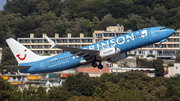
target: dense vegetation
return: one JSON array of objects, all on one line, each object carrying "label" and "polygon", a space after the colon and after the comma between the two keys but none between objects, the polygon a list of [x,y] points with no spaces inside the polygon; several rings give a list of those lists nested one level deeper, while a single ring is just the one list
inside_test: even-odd
[{"label": "dense vegetation", "polygon": [[9,37],[15,37],[13,38],[24,37],[29,37],[29,33],[35,33],[35,36],[38,37],[42,35],[42,33],[46,33],[50,36],[54,36],[54,33],[58,33],[62,36],[64,36],[68,33],[72,33],[72,36],[79,36],[79,33],[83,33],[87,36],[91,36],[94,30],[104,30],[108,26],[119,24],[124,26],[126,31],[127,29],[137,30],[145,27],[158,26],[164,26],[176,29],[180,27],[179,20],[180,22],[180,11],[179,4],[180,6],[180,1],[176,0],[147,0],[149,1],[141,0],[7,0],[6,4],[3,11],[0,11],[0,45],[1,47],[5,45],[5,39]]},{"label": "dense vegetation", "polygon": [[24,100],[25,101],[50,101],[48,100],[55,101],[144,101],[142,100],[149,101],[179,101],[180,99],[180,76],[174,77],[169,78],[155,77],[152,78],[143,73],[128,72],[126,73],[116,75],[110,74],[102,74],[101,77],[91,78],[86,74],[81,73],[77,74],[67,77],[66,81],[64,82],[62,86],[58,87],[51,88],[49,92],[47,94],[42,87],[37,88],[31,87],[27,88],[29,89],[24,89],[23,96],[21,91],[17,90],[17,88],[12,85],[11,85],[6,81],[1,78],[0,79],[0,100],[3,101],[3,100],[18,101]]}]

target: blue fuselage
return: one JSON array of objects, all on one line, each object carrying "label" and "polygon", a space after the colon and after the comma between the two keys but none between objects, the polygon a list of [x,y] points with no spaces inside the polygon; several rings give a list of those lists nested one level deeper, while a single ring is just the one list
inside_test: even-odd
[{"label": "blue fuselage", "polygon": [[[140,30],[126,34],[121,36],[115,37],[111,39],[99,42],[88,46],[82,47],[83,49],[96,50],[100,50],[108,48],[115,47],[119,49],[121,53],[125,52],[138,48],[152,44],[160,41],[164,39],[166,39],[175,32],[175,30],[162,27],[150,27],[152,28],[148,28]],[[31,63],[24,63],[19,65],[26,65],[31,66],[31,68],[24,70],[20,70],[20,72],[25,73],[43,73],[60,71],[65,70],[72,68],[79,67],[77,66],[83,65],[79,62],[84,58],[79,58],[76,56],[72,56],[74,55],[69,52],[67,52],[65,53],[50,57],[49,58]]]}]

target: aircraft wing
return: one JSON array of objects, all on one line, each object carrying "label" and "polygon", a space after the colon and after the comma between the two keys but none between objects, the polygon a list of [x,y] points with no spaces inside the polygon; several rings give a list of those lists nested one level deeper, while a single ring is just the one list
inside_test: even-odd
[{"label": "aircraft wing", "polygon": [[82,49],[78,48],[68,47],[60,45],[55,44],[49,37],[45,36],[48,41],[51,45],[51,48],[55,47],[58,48],[62,49],[66,51],[68,51],[72,54],[74,55],[72,56],[79,56],[79,58],[83,57],[86,58],[90,58],[91,57],[99,54],[99,51],[98,50],[94,50]]},{"label": "aircraft wing", "polygon": [[17,69],[21,70],[26,69],[28,69],[32,66],[23,66],[11,65],[6,65],[3,67],[11,69]]}]

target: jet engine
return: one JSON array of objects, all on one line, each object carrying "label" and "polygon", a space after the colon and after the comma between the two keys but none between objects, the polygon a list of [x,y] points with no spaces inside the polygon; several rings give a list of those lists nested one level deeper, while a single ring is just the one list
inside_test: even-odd
[{"label": "jet engine", "polygon": [[120,53],[120,49],[116,48],[117,47],[113,47],[111,48],[107,48],[100,51],[99,55],[101,59],[106,59],[114,56]]},{"label": "jet engine", "polygon": [[127,57],[127,53],[126,52],[118,54],[113,57],[109,58],[108,60],[113,62],[116,61],[123,59]]}]

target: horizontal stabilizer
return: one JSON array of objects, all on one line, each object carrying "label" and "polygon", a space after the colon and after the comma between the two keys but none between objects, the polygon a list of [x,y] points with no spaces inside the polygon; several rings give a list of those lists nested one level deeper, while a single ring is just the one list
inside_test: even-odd
[{"label": "horizontal stabilizer", "polygon": [[17,69],[21,70],[26,69],[28,69],[32,66],[23,66],[11,65],[6,65],[3,67],[11,69]]},{"label": "horizontal stabilizer", "polygon": [[49,38],[50,37],[45,36],[45,37],[51,45],[51,46],[50,50],[52,48],[56,45],[54,41]]}]

